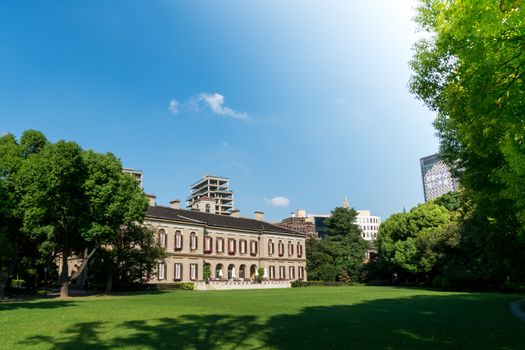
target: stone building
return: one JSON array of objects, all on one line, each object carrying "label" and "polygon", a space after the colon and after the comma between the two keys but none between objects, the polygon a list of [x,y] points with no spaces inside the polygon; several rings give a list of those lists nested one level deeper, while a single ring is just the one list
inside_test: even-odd
[{"label": "stone building", "polygon": [[293,213],[292,216],[284,219],[280,222],[275,224],[277,226],[304,233],[306,236],[317,237],[316,228],[314,222],[307,220],[306,213],[305,209],[301,209]]},{"label": "stone building", "polygon": [[285,281],[296,280],[306,280],[306,266],[305,237],[303,233],[277,226],[263,221],[264,216],[263,212],[255,212],[255,219],[239,218],[239,211],[233,210],[229,216],[216,214],[211,206],[206,205],[207,198],[203,198],[202,203],[198,199],[193,205],[193,209],[181,209],[179,200],[172,201],[170,207],[158,206],[154,204],[154,199],[150,196],[150,205],[147,210],[145,223],[156,230],[159,243],[167,249],[168,257],[158,266],[155,276],[150,276],[150,282],[161,283],[200,281],[204,280],[203,271],[205,265],[209,265],[212,281],[225,281],[229,280],[244,281],[256,279],[259,268],[264,268],[264,279]]}]

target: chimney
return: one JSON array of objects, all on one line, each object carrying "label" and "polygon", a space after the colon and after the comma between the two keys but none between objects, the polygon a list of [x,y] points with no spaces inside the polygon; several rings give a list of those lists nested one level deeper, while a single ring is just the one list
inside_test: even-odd
[{"label": "chimney", "polygon": [[175,199],[175,200],[170,201],[170,207],[173,209],[180,209],[180,201],[179,199]]},{"label": "chimney", "polygon": [[264,212],[259,211],[255,211],[254,214],[254,219],[259,221],[263,221],[264,219]]},{"label": "chimney", "polygon": [[156,206],[156,196],[152,194],[146,194],[147,197],[149,202],[149,206]]},{"label": "chimney", "polygon": [[236,209],[235,209],[233,210],[232,210],[230,215],[231,217],[240,218],[240,210]]}]

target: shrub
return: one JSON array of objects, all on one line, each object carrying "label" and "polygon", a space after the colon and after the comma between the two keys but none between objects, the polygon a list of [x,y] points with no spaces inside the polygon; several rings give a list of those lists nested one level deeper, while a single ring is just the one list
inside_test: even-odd
[{"label": "shrub", "polygon": [[323,281],[308,281],[296,280],[298,281],[293,281],[291,282],[291,286],[292,288],[303,287],[324,286],[345,286],[349,284],[343,282]]},{"label": "shrub", "polygon": [[257,283],[261,283],[263,281],[264,275],[264,269],[263,267],[259,267],[257,271],[258,272],[256,277],[256,281]]},{"label": "shrub", "polygon": [[25,286],[26,282],[25,280],[21,279],[13,279],[11,282],[12,289],[13,288],[21,288]]}]

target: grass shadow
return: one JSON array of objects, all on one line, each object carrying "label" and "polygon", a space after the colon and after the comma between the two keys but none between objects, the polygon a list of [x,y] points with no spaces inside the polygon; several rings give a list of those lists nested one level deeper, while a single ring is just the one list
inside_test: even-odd
[{"label": "grass shadow", "polygon": [[111,332],[122,334],[107,341],[109,327],[104,329],[105,322],[93,322],[77,323],[67,328],[59,336],[37,335],[19,343],[20,345],[31,346],[46,344],[52,349],[61,350],[101,350],[121,348],[154,349],[215,349],[219,348],[236,349],[253,349],[258,348],[257,341],[253,336],[262,334],[262,326],[256,322],[256,317],[250,316],[208,315],[185,315],[175,318],[163,318],[152,320],[133,320],[124,322],[111,328]]},{"label": "grass shadow", "polygon": [[61,308],[73,306],[77,305],[77,302],[71,299],[61,299],[53,297],[39,297],[37,298],[33,298],[23,299],[23,301],[17,300],[0,302],[0,311],[10,311],[18,309],[48,309]]},{"label": "grass shadow", "polygon": [[266,324],[265,345],[277,349],[352,349],[356,348],[375,349],[523,349],[525,345],[525,324],[513,319],[500,295],[477,294],[447,296],[418,296],[406,298],[373,300],[353,305],[348,305],[304,308],[300,313],[291,315],[279,315],[271,318]]},{"label": "grass shadow", "polygon": [[77,323],[67,328],[60,337],[54,337],[43,335],[34,336],[20,343],[21,345],[30,346],[34,346],[44,344],[50,345],[52,349],[61,350],[91,349],[96,350],[100,350],[111,349],[111,347],[103,343],[99,337],[100,333],[100,329],[104,324],[104,322],[86,322],[82,323]]}]

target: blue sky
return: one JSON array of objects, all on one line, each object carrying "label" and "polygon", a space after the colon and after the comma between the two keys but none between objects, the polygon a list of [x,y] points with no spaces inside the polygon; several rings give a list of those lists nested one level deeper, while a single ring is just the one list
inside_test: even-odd
[{"label": "blue sky", "polygon": [[[208,173],[229,177],[240,214],[251,216],[256,209],[264,211],[268,220],[280,220],[296,209],[303,208],[312,213],[326,213],[342,203],[345,194],[355,209],[369,209],[383,218],[423,201],[419,158],[437,152],[438,144],[432,125],[433,115],[407,91],[411,48],[418,36],[412,18],[415,1],[197,1],[151,1],[28,2],[8,1],[0,2],[0,132],[11,132],[19,136],[26,128],[41,130],[53,141],[63,139],[77,141],[83,148],[115,153],[126,166],[145,171],[145,192],[157,194],[159,205],[175,198],[186,199],[192,183]],[[273,200],[277,196],[288,200]]]}]

